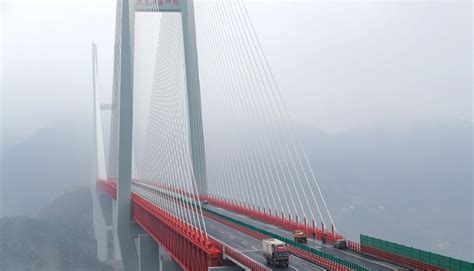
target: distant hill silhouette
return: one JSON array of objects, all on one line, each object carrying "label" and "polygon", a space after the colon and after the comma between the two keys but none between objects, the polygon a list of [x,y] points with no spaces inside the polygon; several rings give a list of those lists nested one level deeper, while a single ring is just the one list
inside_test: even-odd
[{"label": "distant hill silhouette", "polygon": [[83,123],[76,123],[60,122],[51,125],[40,130],[20,143],[7,147],[2,156],[2,175],[3,185],[0,197],[2,201],[3,216],[17,215],[22,216],[36,216],[40,210],[54,199],[58,197],[66,190],[74,189],[89,184],[91,179],[91,144],[92,140],[90,126]]},{"label": "distant hill silhouette", "polygon": [[90,192],[87,188],[66,193],[43,211],[41,219],[22,217],[6,217],[0,218],[0,271],[42,271],[61,271],[65,270],[78,271],[106,271],[114,269],[97,261],[95,243],[92,232],[92,214]]}]

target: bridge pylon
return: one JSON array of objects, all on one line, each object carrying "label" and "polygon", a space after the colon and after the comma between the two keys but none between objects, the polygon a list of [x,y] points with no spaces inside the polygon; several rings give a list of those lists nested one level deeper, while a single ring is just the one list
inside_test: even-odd
[{"label": "bridge pylon", "polygon": [[102,124],[100,115],[102,110],[108,110],[109,106],[100,104],[98,96],[98,75],[97,52],[97,46],[93,42],[92,47],[92,66],[93,76],[92,80],[93,90],[93,139],[93,152],[92,165],[91,192],[93,208],[93,224],[97,246],[97,256],[100,261],[121,260],[120,253],[118,249],[118,244],[115,219],[116,215],[116,204],[110,197],[97,189],[96,183],[98,178],[107,178],[107,173],[102,128]]},{"label": "bridge pylon", "polygon": [[[206,167],[204,139],[201,105],[201,99],[199,71],[197,47],[195,23],[194,8],[193,0],[167,1],[151,0],[137,0],[136,5],[135,12],[177,12],[181,14],[185,68],[187,106],[190,144],[190,150],[193,173],[193,177],[196,182],[196,188],[199,194],[204,195],[208,194],[207,176]],[[154,8],[158,5],[158,9]]]},{"label": "bridge pylon", "polygon": [[[132,149],[133,123],[133,74],[134,52],[133,54],[135,12],[145,11],[174,12],[181,12],[183,35],[183,47],[185,63],[189,134],[189,145],[194,179],[196,184],[196,189],[199,194],[207,194],[207,182],[201,105],[201,101],[193,1],[189,0],[175,1],[157,1],[153,3],[146,1],[122,0],[117,0],[115,39],[113,99],[112,106],[98,106],[96,88],[94,84],[94,100],[95,132],[97,137],[97,116],[101,110],[111,110],[116,119],[112,118],[111,131],[116,137],[111,139],[110,145],[108,171],[101,175],[97,174],[97,178],[112,179],[117,179],[117,196],[116,201],[112,203],[112,224],[108,223],[100,199],[100,193],[93,184],[94,211],[97,215],[96,224],[96,233],[98,244],[99,259],[109,259],[122,260],[125,270],[141,270],[140,262],[144,261],[146,255],[153,255],[149,250],[155,250],[143,236],[134,240],[132,235],[131,212],[131,182],[133,153]],[[96,68],[97,63],[95,48],[93,54],[94,81],[97,73]],[[100,149],[96,144],[96,153],[103,152],[103,145]],[[100,159],[95,160],[99,168]]]},{"label": "bridge pylon", "polygon": [[204,195],[208,194],[205,154],[204,139],[202,119],[201,103],[200,84],[198,66],[198,61],[196,35],[193,0],[183,0],[181,8],[183,35],[185,63],[187,90],[187,97],[189,117],[190,144],[191,148],[191,156],[193,172],[197,187],[198,194]]}]

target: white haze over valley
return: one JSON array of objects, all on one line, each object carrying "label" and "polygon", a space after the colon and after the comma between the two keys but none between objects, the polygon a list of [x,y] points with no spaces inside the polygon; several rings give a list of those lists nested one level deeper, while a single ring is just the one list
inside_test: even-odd
[{"label": "white haze over valley", "polygon": [[[249,12],[290,114],[317,176],[340,231],[351,239],[358,240],[358,234],[363,233],[470,261],[474,260],[473,174],[472,15],[472,1],[246,1]],[[61,1],[5,0],[0,5],[1,29],[1,143],[0,216],[19,215],[36,216],[42,208],[68,190],[89,185],[91,161],[91,41],[98,43],[101,96],[104,102],[109,100],[112,80],[115,2],[110,0],[92,1]]]}]

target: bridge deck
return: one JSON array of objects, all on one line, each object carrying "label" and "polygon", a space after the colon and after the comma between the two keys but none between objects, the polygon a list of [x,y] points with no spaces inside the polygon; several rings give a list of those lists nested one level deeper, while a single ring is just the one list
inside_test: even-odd
[{"label": "bridge deck", "polygon": [[[267,265],[261,250],[261,241],[244,233],[238,231],[212,219],[207,217],[204,218],[207,228],[208,234],[215,239],[233,248],[237,251],[264,265]],[[316,265],[303,259],[290,255],[290,264],[288,268],[272,268],[272,270],[324,270],[326,269]],[[147,199],[149,200],[158,205],[158,202],[153,202],[153,199]]]},{"label": "bridge deck", "polygon": [[[261,251],[261,241],[252,236],[248,235],[211,218],[205,216],[205,222],[207,226],[208,235],[222,242],[262,264],[266,264],[266,261]],[[308,238],[308,246],[334,256],[354,263],[371,270],[391,271],[392,270],[404,270],[406,269],[379,260],[354,251],[345,251],[334,248],[332,245],[323,245],[320,241]],[[274,225],[262,222],[246,216],[210,204],[206,204],[206,209],[226,216],[278,235],[287,238],[292,239],[292,232],[278,227]],[[317,266],[306,260],[291,255],[289,270],[325,270],[324,268]],[[147,184],[140,184],[141,187],[146,189],[151,192],[159,188],[155,188]],[[133,185],[139,185],[135,181]]]},{"label": "bridge deck", "polygon": [[[208,232],[209,235],[234,248],[238,251],[259,262],[265,265],[266,261],[262,254],[261,247],[262,246],[261,241],[213,220],[209,218],[205,218]],[[287,268],[272,269],[275,270],[325,270],[325,269],[299,258],[294,256],[290,256],[290,266]]]},{"label": "bridge deck", "polygon": [[[391,271],[392,270],[403,270],[403,268],[388,263],[382,262],[378,260],[362,254],[352,251],[345,251],[334,248],[332,245],[323,245],[320,241],[309,238],[307,245],[335,256],[339,258],[344,259],[370,269],[371,270]],[[284,237],[292,239],[292,233],[284,229],[279,228],[279,227],[261,222],[240,214],[235,213],[216,206],[209,205],[205,207],[207,208],[233,218],[240,220],[244,222],[277,234]]]}]

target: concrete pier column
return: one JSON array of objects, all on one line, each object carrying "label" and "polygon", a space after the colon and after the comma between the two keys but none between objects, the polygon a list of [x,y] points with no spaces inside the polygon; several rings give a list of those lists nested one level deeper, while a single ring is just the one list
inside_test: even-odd
[{"label": "concrete pier column", "polygon": [[160,249],[158,244],[147,234],[141,234],[134,240],[137,248],[138,258],[139,271],[156,271],[160,270]]},{"label": "concrete pier column", "polygon": [[168,255],[163,249],[161,250],[160,251],[160,271],[182,271],[183,269],[174,261],[170,255]]}]

